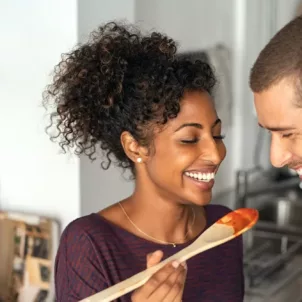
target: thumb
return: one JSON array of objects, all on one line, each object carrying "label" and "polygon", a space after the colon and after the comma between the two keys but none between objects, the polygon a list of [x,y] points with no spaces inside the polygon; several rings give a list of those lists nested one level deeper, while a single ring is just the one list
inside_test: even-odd
[{"label": "thumb", "polygon": [[146,259],[147,263],[147,268],[149,268],[159,263],[161,260],[163,256],[163,252],[159,250],[156,251],[147,255]]}]

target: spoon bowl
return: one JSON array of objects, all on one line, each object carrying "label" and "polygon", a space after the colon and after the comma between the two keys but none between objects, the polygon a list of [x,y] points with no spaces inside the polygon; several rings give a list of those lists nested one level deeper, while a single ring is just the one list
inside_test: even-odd
[{"label": "spoon bowl", "polygon": [[235,238],[248,230],[254,226],[258,220],[259,214],[256,209],[248,208],[243,208],[232,211],[218,220],[201,234],[192,244],[171,256],[158,264],[139,273],[96,294],[82,300],[79,302],[110,302],[132,291],[146,283],[150,277],[168,263],[174,260],[181,262],[185,261],[200,253],[222,244]]}]

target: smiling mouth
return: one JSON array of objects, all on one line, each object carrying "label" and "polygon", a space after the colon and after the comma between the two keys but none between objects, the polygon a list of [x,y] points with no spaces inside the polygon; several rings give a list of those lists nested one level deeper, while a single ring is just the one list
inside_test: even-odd
[{"label": "smiling mouth", "polygon": [[302,166],[300,165],[296,167],[292,167],[288,166],[289,169],[294,171],[298,174],[301,175],[302,173]]},{"label": "smiling mouth", "polygon": [[300,166],[299,168],[294,171],[298,174],[298,175],[301,179],[302,175],[302,169]]},{"label": "smiling mouth", "polygon": [[202,182],[209,182],[215,178],[215,173],[209,173],[193,172],[185,172],[185,175],[195,180]]}]

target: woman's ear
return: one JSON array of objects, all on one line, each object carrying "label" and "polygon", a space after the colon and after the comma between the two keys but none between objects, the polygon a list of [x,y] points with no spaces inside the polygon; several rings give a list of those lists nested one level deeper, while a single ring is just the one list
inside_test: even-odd
[{"label": "woman's ear", "polygon": [[147,156],[147,152],[146,147],[141,147],[138,143],[128,131],[124,131],[121,135],[120,140],[121,138],[121,143],[125,152],[129,159],[130,159],[135,163],[140,163],[145,161]]}]

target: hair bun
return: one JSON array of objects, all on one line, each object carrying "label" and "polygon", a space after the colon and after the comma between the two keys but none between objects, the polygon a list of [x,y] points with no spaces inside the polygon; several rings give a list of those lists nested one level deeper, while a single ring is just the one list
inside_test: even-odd
[{"label": "hair bun", "polygon": [[180,109],[179,104],[185,89],[196,89],[210,92],[215,82],[215,78],[209,65],[177,60],[175,55],[177,50],[176,43],[165,35],[155,32],[144,36],[134,26],[126,26],[110,22],[91,33],[89,41],[62,57],[62,61],[56,66],[53,83],[47,87],[44,96],[44,104],[47,105],[51,100],[55,105],[55,110],[51,115],[51,126],[58,133],[50,136],[54,139],[58,138],[62,148],[72,147],[76,154],[86,154],[92,159],[98,155],[97,151],[101,148],[105,153],[110,164],[112,155],[117,161],[120,166],[133,168],[133,163],[126,155],[120,142],[121,133],[128,130],[140,145],[147,146],[152,136],[152,126],[166,123],[168,119],[176,117]]}]

